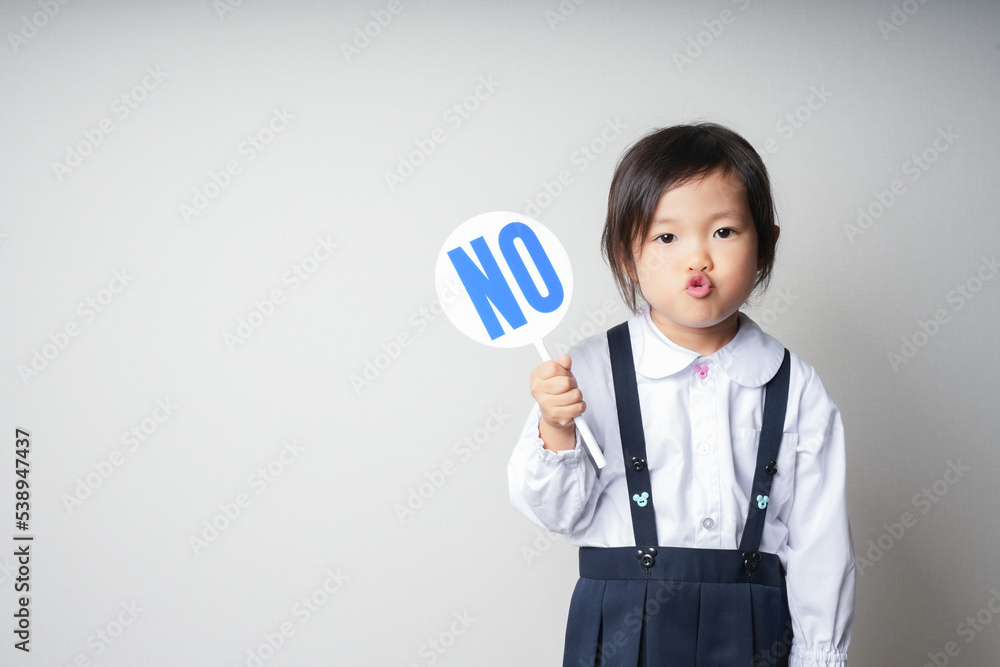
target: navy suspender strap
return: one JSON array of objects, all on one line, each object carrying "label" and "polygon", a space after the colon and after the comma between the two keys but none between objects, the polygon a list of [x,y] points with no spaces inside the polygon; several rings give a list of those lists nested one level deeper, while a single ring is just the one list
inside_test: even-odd
[{"label": "navy suspender strap", "polygon": [[[622,443],[634,536],[637,547],[655,547],[658,543],[645,443],[630,336],[627,321],[608,330],[608,340],[620,434]],[[777,472],[776,464],[783,434],[790,374],[790,352],[785,348],[781,364],[776,374],[765,386],[764,410],[748,513],[739,548],[751,562],[746,563],[748,571],[755,569],[764,527],[767,504],[773,477]]]},{"label": "navy suspender strap", "polygon": [[789,384],[790,354],[786,349],[778,372],[764,387],[762,422],[750,506],[738,550],[660,546],[658,541],[637,382],[628,323],[611,328],[607,334],[632,521],[636,547],[580,547],[580,577],[572,599],[566,633],[563,667],[593,666],[624,667],[671,660],[678,665],[766,665],[786,667],[793,634],[784,573],[777,554],[758,552],[773,474],[792,474],[775,468],[782,437]]},{"label": "navy suspender strap", "polygon": [[608,330],[608,340],[619,426],[625,462],[625,468],[634,536],[637,547],[656,547],[658,542],[644,436],[630,336],[627,321]]},{"label": "navy suspender strap", "polygon": [[[765,521],[765,516],[773,477],[777,472],[776,464],[783,434],[790,374],[790,352],[785,348],[783,359],[775,376],[766,384],[762,426],[758,448],[758,452],[746,524],[744,525],[739,550],[746,552],[757,552],[760,547]],[[748,562],[748,569],[753,569]]]}]

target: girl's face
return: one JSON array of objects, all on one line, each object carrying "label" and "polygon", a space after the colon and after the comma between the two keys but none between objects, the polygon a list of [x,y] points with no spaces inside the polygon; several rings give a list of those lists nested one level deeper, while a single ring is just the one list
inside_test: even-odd
[{"label": "girl's face", "polygon": [[735,336],[737,312],[753,291],[758,267],[757,252],[758,240],[745,190],[737,175],[724,175],[717,171],[669,190],[660,197],[648,234],[639,240],[634,251],[640,288],[649,305],[652,319],[667,336],[683,346],[706,335],[730,334],[719,346]]}]

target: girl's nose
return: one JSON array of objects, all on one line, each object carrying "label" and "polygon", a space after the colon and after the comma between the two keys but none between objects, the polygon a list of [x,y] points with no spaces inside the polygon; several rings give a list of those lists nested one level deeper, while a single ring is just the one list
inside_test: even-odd
[{"label": "girl's nose", "polygon": [[688,264],[690,271],[707,271],[713,269],[711,258],[709,253],[703,245],[699,243],[692,248],[689,258]]}]

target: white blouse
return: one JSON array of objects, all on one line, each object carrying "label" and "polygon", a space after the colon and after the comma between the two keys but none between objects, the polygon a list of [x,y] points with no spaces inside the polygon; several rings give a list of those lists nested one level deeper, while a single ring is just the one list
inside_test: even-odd
[{"label": "white blouse", "polygon": [[[739,330],[731,342],[707,357],[675,344],[654,325],[646,308],[629,322],[659,542],[664,546],[737,549],[746,519],[762,416],[764,384],[775,375],[785,348],[741,311],[738,315]],[[793,667],[846,665],[855,601],[855,559],[845,497],[845,442],[840,413],[813,368],[791,352],[790,382],[782,443],[773,480],[760,550],[777,554],[784,568],[794,637],[790,663]],[[625,468],[618,426],[606,332],[592,337],[571,348],[572,370],[588,407],[584,416],[607,460],[607,467],[598,472],[577,433],[576,449],[556,453],[543,448],[538,429],[540,409],[534,405],[508,465],[511,505],[543,529],[565,534],[572,545],[606,547],[634,546]]]}]

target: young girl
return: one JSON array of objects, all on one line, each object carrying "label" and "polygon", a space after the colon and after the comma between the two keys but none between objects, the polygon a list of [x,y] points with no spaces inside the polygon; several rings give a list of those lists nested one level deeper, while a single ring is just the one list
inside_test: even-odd
[{"label": "young girl", "polygon": [[[741,136],[719,125],[704,123],[657,130],[630,148],[619,163],[612,182],[602,245],[620,291],[635,317],[588,340],[531,372],[531,392],[536,401],[508,466],[512,505],[537,525],[563,534],[580,549],[580,576],[570,604],[563,667],[676,665],[682,667],[770,665],[845,666],[853,618],[855,579],[854,556],[845,498],[845,444],[840,414],[814,370],[739,310],[756,288],[767,289],[779,234],[766,170],[758,154]],[[609,463],[601,471],[590,461],[572,420],[583,413]]]}]

